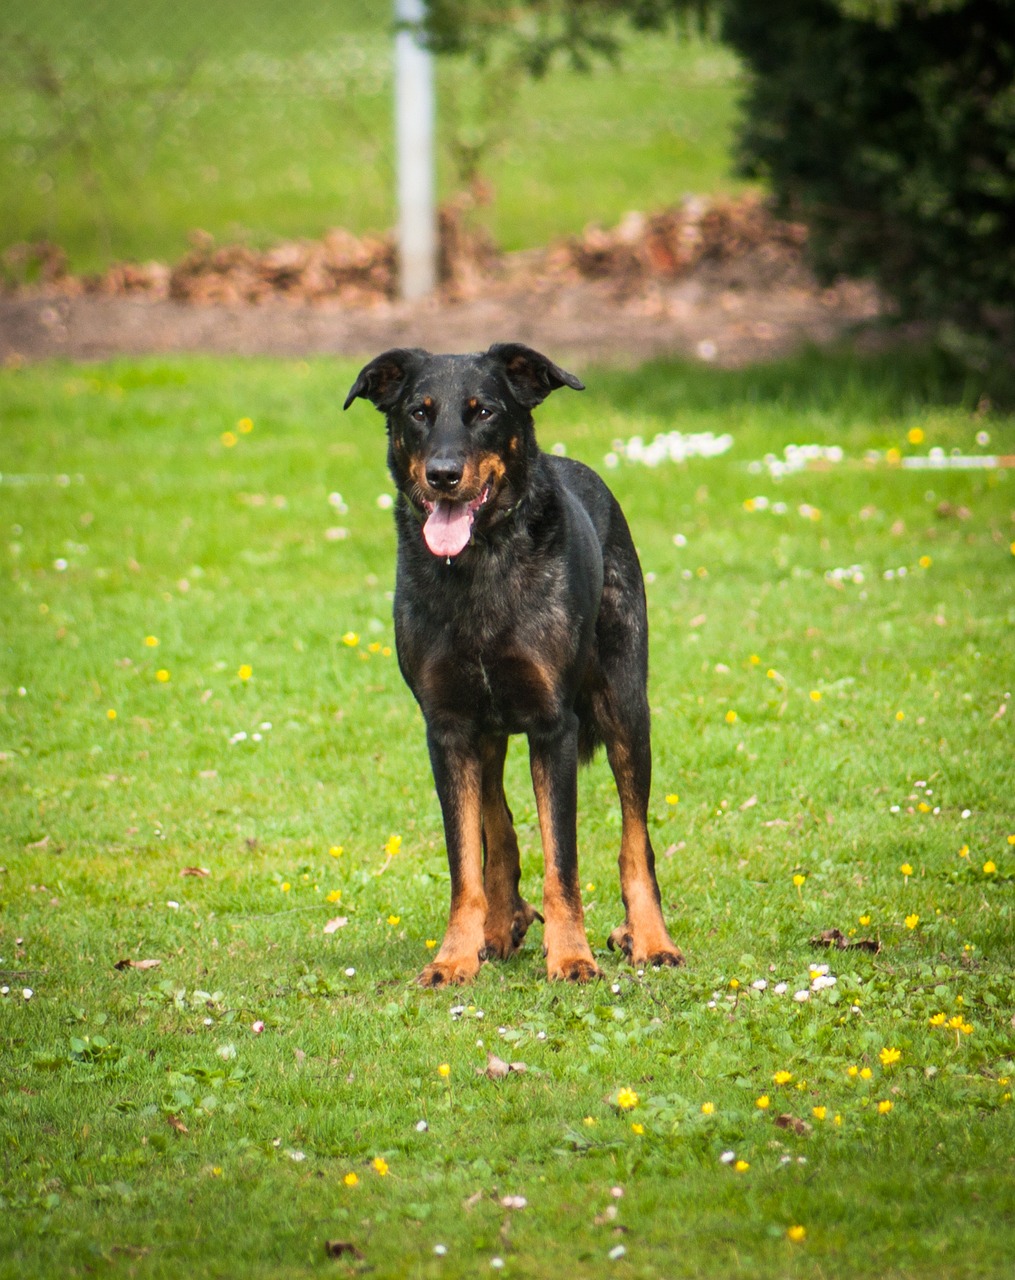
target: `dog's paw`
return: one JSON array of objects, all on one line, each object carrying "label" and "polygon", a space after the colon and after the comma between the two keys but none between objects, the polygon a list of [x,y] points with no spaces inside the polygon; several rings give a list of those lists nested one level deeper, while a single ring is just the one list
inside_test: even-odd
[{"label": "dog's paw", "polygon": [[431,988],[438,988],[455,985],[462,985],[472,981],[480,969],[480,955],[473,958],[457,958],[449,960],[436,960],[426,966],[419,975],[417,981],[420,986]]},{"label": "dog's paw", "polygon": [[543,916],[529,903],[519,899],[519,904],[513,915],[494,921],[488,918],[486,923],[484,957],[506,959],[520,948],[531,924],[536,920],[543,921]]},{"label": "dog's paw", "polygon": [[591,957],[577,956],[560,958],[552,962],[548,960],[547,965],[547,973],[550,981],[566,981],[583,984],[600,979],[605,976]]},{"label": "dog's paw", "polygon": [[608,945],[611,950],[620,950],[634,966],[641,968],[646,967],[679,967],[685,964],[685,960],[680,950],[666,938],[653,940],[647,945],[641,944],[629,925],[626,923],[613,930],[608,939]]}]

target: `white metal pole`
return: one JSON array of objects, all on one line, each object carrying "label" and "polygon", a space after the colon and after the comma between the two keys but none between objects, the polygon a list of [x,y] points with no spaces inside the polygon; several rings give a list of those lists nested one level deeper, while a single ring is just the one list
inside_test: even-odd
[{"label": "white metal pole", "polygon": [[396,33],[395,44],[395,94],[398,225],[401,295],[409,301],[430,293],[437,284],[437,242],[434,183],[434,132],[435,100],[432,56],[418,36],[425,14],[425,0],[395,0]]}]

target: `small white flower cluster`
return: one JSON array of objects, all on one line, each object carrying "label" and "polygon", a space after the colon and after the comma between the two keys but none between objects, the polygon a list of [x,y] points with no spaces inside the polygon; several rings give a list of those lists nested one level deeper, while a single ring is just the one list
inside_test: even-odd
[{"label": "small white flower cluster", "polygon": [[802,445],[789,444],[785,447],[781,458],[772,453],[766,454],[762,460],[748,463],[748,471],[752,474],[761,474],[766,473],[777,480],[812,467],[820,468],[841,463],[844,458],[844,452],[840,446]]},{"label": "small white flower cluster", "polygon": [[865,581],[865,576],[862,566],[854,564],[848,567],[826,570],[824,575],[825,581],[836,587],[840,587],[848,582],[856,585],[863,585]]},{"label": "small white flower cluster", "polygon": [[[918,780],[913,783],[914,791],[907,798],[907,806],[905,811],[910,814],[915,813],[914,802],[922,806],[920,812],[929,812],[936,816],[941,814],[941,805],[930,806],[927,799],[934,796],[933,790],[929,788],[926,780]],[[896,803],[890,806],[889,813],[898,814],[902,812],[902,806]],[[961,817],[966,818],[970,817],[971,810],[963,809]],[[922,796],[914,793],[922,790]]]},{"label": "small white flower cluster", "polygon": [[259,724],[259,730],[248,735],[246,731],[238,731],[231,736],[228,741],[230,746],[234,746],[242,742],[249,741],[256,743],[263,741],[263,734],[272,729],[272,723],[266,721]]},{"label": "small white flower cluster", "polygon": [[[31,1000],[35,994],[32,988],[26,987],[21,990],[22,998],[26,1001]],[[10,994],[11,988],[6,984],[0,987],[0,996],[5,997]]]},{"label": "small white flower cluster", "polygon": [[[828,964],[810,965],[809,972],[810,985],[793,992],[793,1000],[801,1004],[808,1001],[812,993],[820,993],[837,985],[837,977],[830,973]],[[780,996],[786,995],[790,989],[790,984],[781,980],[770,987],[773,995]],[[753,991],[763,993],[769,990],[769,981],[764,978],[758,978],[750,984]],[[739,998],[739,985],[725,993],[725,1001],[735,1004]],[[707,1009],[716,1009],[724,993],[712,992],[712,999],[707,1002]]]},{"label": "small white flower cluster", "polygon": [[769,511],[776,515],[784,515],[788,513],[789,507],[785,502],[771,502],[766,495],[758,495],[745,501],[744,508],[750,511]]},{"label": "small white flower cluster", "polygon": [[605,467],[616,470],[622,459],[652,467],[666,461],[681,463],[691,458],[710,458],[720,456],[732,448],[734,441],[732,435],[725,433],[718,436],[711,432],[685,434],[675,430],[668,433],[658,433],[648,445],[639,434],[626,441],[618,439],[613,442],[613,450],[604,456]]}]

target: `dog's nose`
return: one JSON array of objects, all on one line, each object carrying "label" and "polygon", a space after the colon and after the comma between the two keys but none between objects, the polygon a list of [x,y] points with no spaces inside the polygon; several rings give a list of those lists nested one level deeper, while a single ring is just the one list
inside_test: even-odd
[{"label": "dog's nose", "polygon": [[426,469],[426,478],[429,485],[435,490],[442,492],[450,492],[457,488],[462,479],[463,473],[462,463],[452,458],[444,458],[438,457],[427,462]]}]

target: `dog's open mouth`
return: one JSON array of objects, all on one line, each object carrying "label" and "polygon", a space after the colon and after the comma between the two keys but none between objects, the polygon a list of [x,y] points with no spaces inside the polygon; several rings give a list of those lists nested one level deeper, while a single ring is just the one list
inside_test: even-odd
[{"label": "dog's open mouth", "polygon": [[423,535],[428,548],[434,555],[447,558],[457,556],[468,544],[477,512],[490,497],[490,487],[488,483],[472,501],[451,501],[439,498],[436,502],[422,501],[428,517],[423,527]]}]

